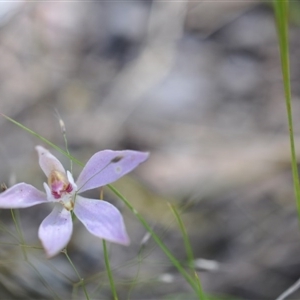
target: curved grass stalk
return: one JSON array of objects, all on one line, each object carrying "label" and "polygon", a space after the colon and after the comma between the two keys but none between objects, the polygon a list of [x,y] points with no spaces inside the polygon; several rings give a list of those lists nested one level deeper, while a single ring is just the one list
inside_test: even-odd
[{"label": "curved grass stalk", "polygon": [[84,292],[85,296],[87,300],[90,300],[88,293],[85,286],[84,280],[80,275],[76,268],[71,259],[67,253],[67,252],[66,248],[63,252],[65,255],[67,259],[72,267],[78,278],[80,282],[80,286],[81,285]]},{"label": "curved grass stalk", "polygon": [[18,235],[21,242],[21,247],[25,262],[35,271],[43,285],[54,295],[54,299],[58,300],[62,300],[61,299],[52,288],[51,288],[43,277],[38,270],[34,265],[29,259],[25,247],[26,249],[26,246],[24,238],[20,224],[18,211],[16,210],[11,209],[11,215]]},{"label": "curved grass stalk", "polygon": [[294,138],[293,120],[292,113],[291,87],[290,80],[290,73],[289,50],[288,20],[288,1],[277,0],[273,0],[273,3],[277,28],[279,46],[280,50],[280,55],[282,72],[286,106],[290,140],[291,162],[292,168],[293,182],[297,208],[299,223],[300,221],[300,187],[298,170],[297,165],[297,161]]},{"label": "curved grass stalk", "polygon": [[194,273],[195,277],[195,282],[197,283],[198,289],[198,293],[199,299],[205,299],[205,295],[204,295],[200,279],[194,267],[194,257],[192,249],[189,238],[187,234],[186,230],[180,215],[178,211],[175,206],[169,203],[168,204],[178,223],[180,230],[182,234],[186,252],[187,254],[188,261],[188,265],[192,272]]},{"label": "curved grass stalk", "polygon": [[[289,49],[288,21],[288,13],[289,5],[288,1],[273,0],[277,30],[280,53],[282,72],[286,106],[289,130],[291,152],[292,168],[294,191],[296,199],[297,208],[299,223],[300,221],[300,189],[299,176],[297,164],[297,160],[295,147],[294,136],[292,113],[290,74]],[[294,284],[280,295],[276,300],[284,300],[293,293],[300,288],[300,278]]]},{"label": "curved grass stalk", "polygon": [[[106,241],[104,240],[102,240],[103,248],[104,259],[107,272],[113,296],[113,300],[118,300],[117,292],[116,290],[114,281],[112,271],[110,266],[108,250],[107,251]],[[100,199],[103,200],[103,193],[104,195],[103,187],[101,187],[100,190]]]},{"label": "curved grass stalk", "polygon": [[170,208],[175,217],[178,224],[183,237],[184,244],[187,255],[189,269],[190,267],[192,271],[196,271],[194,269],[194,257],[192,249],[185,227],[178,211],[175,206],[169,203],[168,204],[168,205]]},{"label": "curved grass stalk", "polygon": [[67,157],[74,162],[80,166],[84,166],[85,165],[71,155],[66,151],[65,151],[48,140],[40,135],[36,132],[32,130],[18,122],[11,118],[0,112],[0,116],[1,115],[5,118],[19,127],[26,131],[32,135],[36,137],[56,150]]},{"label": "curved grass stalk", "polygon": [[[136,210],[122,194],[115,188],[111,185],[110,184],[106,185],[111,189],[111,191],[119,197],[129,209],[137,218],[140,222],[151,235],[154,240],[163,251],[172,263],[182,275],[191,286],[198,295],[199,290],[198,288],[198,284],[186,271],[181,265],[179,261],[174,257],[170,251],[161,240],[155,233],[151,227],[146,221]],[[204,300],[204,298],[199,295],[199,299]]]},{"label": "curved grass stalk", "polygon": [[104,257],[105,263],[106,268],[110,284],[113,296],[113,300],[118,300],[117,292],[115,286],[113,277],[110,265],[108,252],[107,250],[106,241],[104,240],[102,240],[103,246]]},{"label": "curved grass stalk", "polygon": [[11,214],[13,221],[15,225],[16,230],[19,237],[22,245],[21,247],[22,251],[25,261],[28,261],[28,257],[26,252],[23,246],[25,243],[23,235],[21,228],[21,226],[19,224],[19,217],[18,213],[16,213],[12,208],[11,210]]}]

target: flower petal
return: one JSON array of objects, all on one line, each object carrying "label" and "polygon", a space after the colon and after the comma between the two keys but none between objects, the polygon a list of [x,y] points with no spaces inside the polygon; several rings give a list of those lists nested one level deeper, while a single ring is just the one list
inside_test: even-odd
[{"label": "flower petal", "polygon": [[106,185],[118,179],[131,171],[148,158],[149,154],[145,152],[142,152],[129,150],[119,151],[106,150],[95,153],[90,159],[85,166],[80,174],[76,183],[78,187],[78,191],[82,192],[87,190]]},{"label": "flower petal", "polygon": [[111,204],[105,201],[101,200],[89,199],[77,196],[74,209],[74,212],[77,217],[85,226],[89,232],[98,237],[109,241],[125,245],[127,245],[130,243],[129,238],[127,234],[122,216],[118,209]]},{"label": "flower petal", "polygon": [[39,228],[38,236],[41,241],[46,253],[49,258],[59,253],[68,243],[71,237],[72,233],[73,226],[72,222],[71,213],[67,210],[60,204],[56,204],[52,212],[44,219]]},{"label": "flower petal", "polygon": [[37,150],[39,157],[39,163],[41,168],[47,177],[49,177],[50,173],[54,170],[59,171],[63,173],[65,173],[65,170],[63,166],[57,158],[51,154],[48,150],[41,146],[36,146],[35,149]]},{"label": "flower petal", "polygon": [[47,198],[45,194],[34,187],[28,184],[24,183],[20,183],[11,187],[5,191],[0,194],[0,208],[24,208],[33,206],[41,203],[48,202]]}]

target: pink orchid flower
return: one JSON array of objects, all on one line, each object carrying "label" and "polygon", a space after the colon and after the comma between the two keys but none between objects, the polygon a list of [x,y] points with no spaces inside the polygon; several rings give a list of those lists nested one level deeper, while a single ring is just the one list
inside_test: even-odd
[{"label": "pink orchid flower", "polygon": [[0,208],[24,208],[33,206],[41,203],[54,202],[55,206],[51,213],[44,219],[39,228],[38,236],[49,258],[59,253],[68,243],[71,238],[73,227],[71,212],[73,211],[76,216],[84,225],[89,232],[98,237],[119,244],[128,245],[130,241],[126,231],[122,215],[116,207],[106,201],[86,198],[79,195],[79,193],[92,189],[106,185],[118,179],[131,171],[148,158],[148,153],[130,150],[118,151],[106,150],[95,153],[86,164],[75,183],[72,174],[68,171],[66,172],[60,161],[47,150],[41,146],[37,146],[36,149],[38,153],[40,167],[48,178],[48,184],[44,182],[45,194],[27,183],[20,183],[13,186],[0,194]]}]

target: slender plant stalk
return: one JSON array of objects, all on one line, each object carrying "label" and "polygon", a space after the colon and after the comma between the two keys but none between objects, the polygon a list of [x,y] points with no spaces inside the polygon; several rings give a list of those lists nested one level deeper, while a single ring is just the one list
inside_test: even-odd
[{"label": "slender plant stalk", "polygon": [[[105,240],[102,240],[103,248],[104,259],[107,272],[111,288],[114,300],[118,300],[117,292],[115,286],[113,276],[111,269],[109,260],[109,256]],[[100,189],[100,199],[103,200],[104,195],[104,191],[102,186]]]},{"label": "slender plant stalk", "polygon": [[[68,155],[70,155],[66,133],[66,128],[65,124],[58,111],[57,110],[56,108],[55,110],[56,114],[59,121],[60,129],[61,129],[61,133],[62,133],[65,145],[65,149]],[[73,162],[71,158],[70,160],[70,171],[72,174],[73,166]]]},{"label": "slender plant stalk", "polygon": [[135,277],[132,281],[129,288],[127,298],[127,300],[130,300],[130,297],[132,292],[134,288],[137,284],[140,272],[141,262],[142,261],[141,252],[139,251],[137,255],[137,265],[138,263],[137,271]]},{"label": "slender plant stalk", "polygon": [[[146,229],[151,235],[152,237],[159,246],[178,270],[182,275],[195,291],[197,294],[198,292],[198,285],[194,280],[185,270],[181,265],[179,261],[175,258],[169,250],[155,233],[151,227],[146,221],[134,208],[124,196],[116,189],[111,185],[109,183],[107,186],[121,199],[130,210],[133,214],[135,214],[137,218],[140,222]],[[202,299],[204,298],[199,298]]]},{"label": "slender plant stalk", "polygon": [[85,296],[87,300],[91,300],[90,299],[85,286],[84,280],[80,275],[76,268],[71,259],[67,253],[67,252],[66,248],[63,252],[65,255],[67,259],[72,267],[78,278],[83,289]]},{"label": "slender plant stalk", "polygon": [[36,272],[39,278],[42,283],[50,292],[54,294],[55,298],[55,299],[60,300],[61,300],[61,299],[47,282],[43,277],[39,271],[28,258],[27,262],[30,267]]},{"label": "slender plant stalk", "polygon": [[47,283],[40,273],[37,269],[29,259],[27,253],[25,249],[25,242],[23,234],[21,228],[20,224],[18,211],[11,209],[11,213],[14,224],[20,240],[21,242],[21,247],[25,262],[35,271],[43,284],[50,292],[54,294],[55,298],[56,299],[60,300],[60,298],[55,292]]},{"label": "slender plant stalk", "polygon": [[200,298],[198,299],[205,299],[203,300],[207,299],[203,291],[203,290],[200,278],[199,277],[197,272],[196,271],[194,272],[195,276],[195,280],[197,284],[198,288],[198,295],[200,295]]},{"label": "slender plant stalk", "polygon": [[175,206],[169,203],[168,204],[178,223],[180,230],[182,234],[185,248],[187,255],[188,261],[188,265],[193,271],[194,269],[194,258],[192,249],[187,233],[184,225],[180,215],[178,211]]},{"label": "slender plant stalk", "polygon": [[[294,189],[296,200],[298,215],[299,223],[300,221],[300,190],[299,175],[297,165],[297,160],[295,147],[294,136],[292,113],[291,93],[290,74],[289,49],[288,21],[288,15],[289,5],[288,1],[273,0],[277,29],[280,50],[280,54],[282,70],[283,81],[285,96],[286,107],[287,111],[289,131],[291,152],[292,166]],[[291,294],[298,290],[300,286],[300,279],[288,289],[275,300],[282,300],[287,298]]]},{"label": "slender plant stalk", "polygon": [[186,252],[187,253],[188,261],[188,265],[191,270],[195,275],[195,282],[197,283],[198,291],[198,295],[199,299],[203,299],[204,300],[206,299],[202,288],[201,282],[197,273],[194,267],[194,257],[191,245],[184,225],[181,217],[178,211],[175,206],[169,203],[168,204],[178,223],[180,230],[182,234]]},{"label": "slender plant stalk", "polygon": [[300,223],[300,190],[299,177],[297,165],[297,161],[294,138],[294,134],[292,112],[291,88],[290,81],[290,73],[289,50],[288,20],[288,1],[277,0],[273,0],[278,37],[280,52],[281,64],[285,97],[286,106],[288,122],[290,142],[291,158],[292,169],[294,190],[296,201],[298,216]]},{"label": "slender plant stalk", "polygon": [[38,138],[42,141],[50,146],[67,157],[80,166],[84,167],[84,164],[82,163],[74,157],[65,151],[48,140],[40,135],[36,132],[23,125],[22,124],[7,116],[0,112],[0,116],[1,115],[8,120],[18,126],[32,135]]},{"label": "slender plant stalk", "polygon": [[[66,135],[66,131],[65,126],[63,120],[60,119],[59,121],[60,121],[61,128],[65,144],[65,148],[68,155],[70,156],[69,148],[68,147],[68,143]],[[73,161],[74,160],[70,159],[70,172],[73,173]]]},{"label": "slender plant stalk", "polygon": [[102,240],[103,245],[103,249],[105,264],[109,280],[114,300],[118,300],[117,292],[115,286],[113,277],[110,265],[108,252],[105,240]]},{"label": "slender plant stalk", "polygon": [[19,224],[19,220],[18,216],[16,216],[15,212],[12,208],[11,211],[12,218],[13,220],[19,237],[21,241],[22,246],[21,247],[22,251],[25,261],[29,261],[28,260],[27,254],[24,248],[25,243],[23,235],[21,228]]}]

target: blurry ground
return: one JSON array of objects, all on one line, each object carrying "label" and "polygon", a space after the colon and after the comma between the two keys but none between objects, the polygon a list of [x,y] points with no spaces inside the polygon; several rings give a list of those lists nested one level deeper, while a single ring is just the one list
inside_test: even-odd
[{"label": "blurry ground", "polygon": [[[58,120],[58,113],[66,124],[69,149],[74,156],[84,162],[95,152],[105,148],[147,150],[151,152],[150,160],[116,185],[145,217],[180,261],[187,262],[182,239],[167,202],[186,208],[182,216],[190,236],[204,289],[210,295],[227,295],[231,299],[273,300],[300,277],[300,239],[291,179],[288,136],[274,21],[270,6],[252,2],[162,2],[158,1],[102,2],[88,2],[0,3],[0,110],[60,146],[64,146]],[[111,246],[111,259],[121,300],[194,299],[192,291],[152,240],[141,249],[141,242],[146,232],[137,220],[114,197],[107,195],[123,212],[132,243],[129,247]],[[70,299],[73,290],[74,299],[85,299],[80,289],[76,298],[76,276],[63,254],[47,262],[41,249],[27,251],[33,267],[25,262],[19,246],[9,245],[12,241],[5,228],[15,232],[9,211],[1,211],[0,299]],[[39,168],[34,146],[41,142],[0,117],[0,181],[9,184],[24,181],[40,187],[45,179]],[[68,250],[80,274],[85,278],[91,299],[112,299],[102,257],[101,242],[89,235],[81,224],[76,224],[74,236]],[[291,62],[297,147],[300,155],[299,48],[299,27],[291,23]],[[52,207],[39,206],[20,211],[26,245],[38,245],[37,227]],[[299,291],[289,299],[300,299]]]}]

